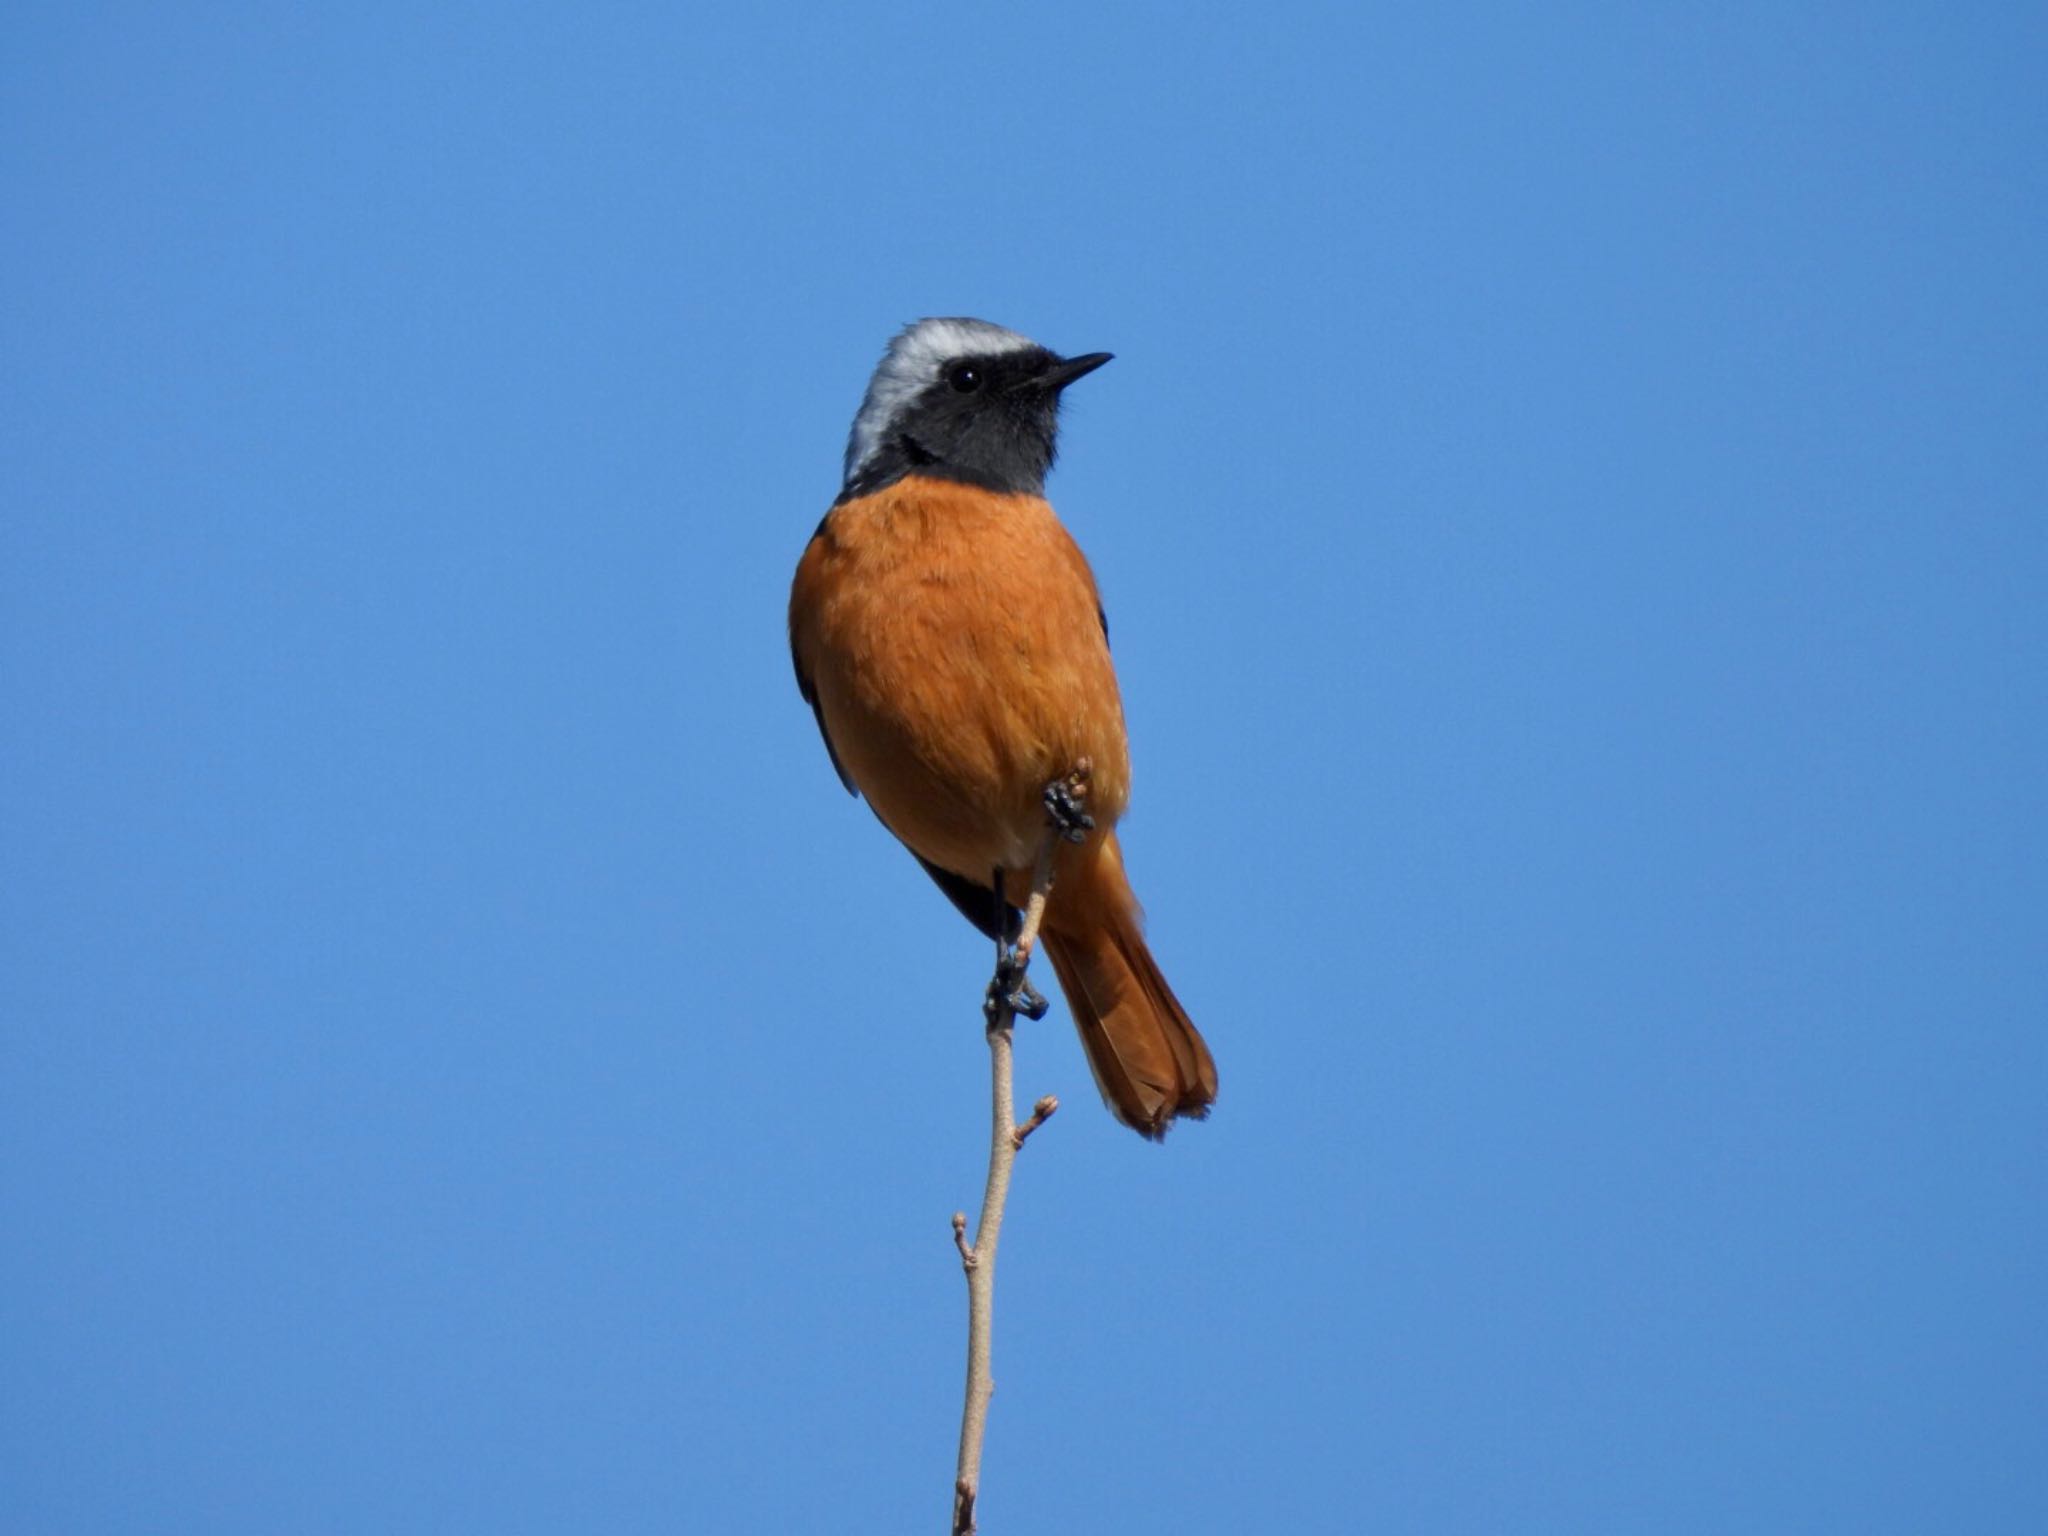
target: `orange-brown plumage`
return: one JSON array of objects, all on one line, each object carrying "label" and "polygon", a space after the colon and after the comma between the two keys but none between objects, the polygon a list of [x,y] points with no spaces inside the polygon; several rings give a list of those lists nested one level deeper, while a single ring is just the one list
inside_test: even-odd
[{"label": "orange-brown plumage", "polygon": [[1098,819],[1115,820],[1127,803],[1128,761],[1120,700],[1089,567],[1046,501],[916,476],[832,509],[800,563],[792,596],[791,631],[797,662],[815,692],[823,726],[841,765],[891,831],[928,861],[984,884],[995,867],[1021,871],[1026,886],[1045,823],[1042,790],[1086,756],[1094,764],[1088,803]]},{"label": "orange-brown plumage", "polygon": [[1141,910],[1123,872],[1120,848],[1113,831],[1101,831],[1070,853],[1047,904],[1043,939],[1104,1099],[1120,1120],[1150,1137],[1161,1137],[1175,1116],[1204,1117],[1217,1093],[1217,1073],[1208,1048],[1160,971],[1143,938]]},{"label": "orange-brown plumage", "polygon": [[1095,583],[1087,562],[1042,495],[1000,491],[934,474],[903,472],[870,493],[844,495],[820,526],[797,569],[788,616],[794,661],[837,767],[891,831],[927,864],[972,918],[977,887],[994,913],[993,876],[1001,870],[1004,898],[1021,906],[1047,825],[1046,786],[1089,763],[1087,808],[1096,825],[1081,843],[1059,843],[1042,935],[1106,1102],[1124,1123],[1157,1138],[1177,1115],[1202,1116],[1216,1095],[1216,1071],[1205,1045],[1151,958],[1113,828],[1128,803],[1129,763],[1122,709]]}]

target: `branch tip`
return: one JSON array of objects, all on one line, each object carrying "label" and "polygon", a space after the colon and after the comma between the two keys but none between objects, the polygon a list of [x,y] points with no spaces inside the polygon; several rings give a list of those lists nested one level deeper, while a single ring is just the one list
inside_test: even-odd
[{"label": "branch tip", "polygon": [[1037,1100],[1030,1118],[1012,1131],[1012,1141],[1014,1146],[1021,1149],[1026,1139],[1057,1111],[1059,1102],[1056,1096],[1048,1095]]}]

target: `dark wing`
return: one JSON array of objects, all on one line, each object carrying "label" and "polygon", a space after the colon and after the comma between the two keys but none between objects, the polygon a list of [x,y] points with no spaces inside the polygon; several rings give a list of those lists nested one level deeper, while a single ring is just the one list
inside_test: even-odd
[{"label": "dark wing", "polygon": [[801,697],[812,707],[819,731],[835,771],[849,793],[858,795],[858,789],[843,765],[829,735],[815,689],[804,672],[792,635],[791,646],[792,661]]},{"label": "dark wing", "polygon": [[[940,867],[913,853],[922,867],[967,920],[987,937],[997,939],[996,914],[999,906],[992,886],[979,883]],[[1003,915],[1003,931],[1000,937],[1006,942],[1014,941],[1021,926],[1021,913],[1014,907],[1002,902],[999,907]]]},{"label": "dark wing", "polygon": [[805,672],[797,642],[797,604],[804,587],[804,568],[809,556],[820,538],[824,536],[831,514],[829,510],[819,523],[806,547],[805,557],[799,561],[797,584],[793,591],[789,633],[792,663],[800,695],[812,707],[819,731],[835,771],[849,793],[858,795],[859,791],[844,766],[829,735],[815,687]]}]

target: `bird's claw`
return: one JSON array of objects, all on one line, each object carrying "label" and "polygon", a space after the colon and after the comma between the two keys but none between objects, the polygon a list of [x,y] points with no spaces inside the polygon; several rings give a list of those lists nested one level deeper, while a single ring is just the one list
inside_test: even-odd
[{"label": "bird's claw", "polygon": [[1021,961],[1013,948],[1000,960],[985,996],[983,1013],[991,1028],[995,1027],[1005,1009],[1014,1014],[1035,1021],[1043,1018],[1049,1009],[1049,1001],[1028,982],[1025,962]]},{"label": "bird's claw", "polygon": [[1042,798],[1051,826],[1068,842],[1078,844],[1084,842],[1088,832],[1095,828],[1095,820],[1084,810],[1085,787],[1071,777],[1053,781],[1045,787]]}]

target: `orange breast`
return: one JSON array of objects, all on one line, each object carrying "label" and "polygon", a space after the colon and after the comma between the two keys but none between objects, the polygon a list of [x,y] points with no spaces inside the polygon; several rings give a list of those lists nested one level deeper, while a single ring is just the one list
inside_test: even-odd
[{"label": "orange breast", "polygon": [[1029,868],[1045,822],[1041,790],[1086,756],[1095,766],[1089,808],[1105,830],[1126,806],[1129,770],[1121,706],[1091,571],[1079,550],[1043,498],[1000,495],[946,481],[912,477],[834,509],[801,560],[791,598],[791,635],[799,666],[815,691],[825,729],[844,768],[893,832],[926,860],[981,881],[992,867]]}]

